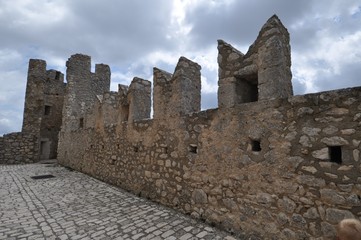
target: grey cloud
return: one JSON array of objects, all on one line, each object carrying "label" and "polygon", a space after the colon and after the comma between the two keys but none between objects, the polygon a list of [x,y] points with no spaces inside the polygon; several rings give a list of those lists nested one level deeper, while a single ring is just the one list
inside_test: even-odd
[{"label": "grey cloud", "polygon": [[66,58],[71,54],[79,52],[91,55],[96,60],[101,59],[102,61],[116,63],[124,63],[134,60],[150,51],[164,47],[171,47],[174,43],[166,39],[166,34],[169,29],[169,20],[172,4],[170,1],[163,0],[149,1],[134,0],[132,1],[86,1],[82,0],[78,1],[71,1],[69,0],[64,3],[66,11],[64,17],[61,21],[52,23],[51,27],[44,24],[36,24],[30,21],[19,25],[16,24],[21,17],[18,13],[15,5],[0,17],[1,22],[0,29],[1,37],[0,44],[9,46],[26,51],[28,47],[38,48],[38,54],[41,58],[41,51],[44,55],[50,53],[58,57]]},{"label": "grey cloud", "polygon": [[356,63],[342,66],[341,71],[342,74],[331,75],[329,74],[319,74],[315,83],[316,88],[320,90],[321,91],[332,90],[336,89],[352,87],[361,86],[361,78],[360,80],[361,73],[360,66],[360,62]]},{"label": "grey cloud", "polygon": [[219,38],[242,45],[250,45],[256,38],[261,27],[273,14],[277,14],[286,25],[290,25],[295,21],[305,15],[308,9],[310,8],[312,1],[293,1],[285,0],[267,1],[256,0],[252,1],[235,1],[228,5],[222,5],[218,8],[211,8],[210,5],[200,5],[196,8],[188,10],[186,19],[188,24],[192,26],[191,36],[196,47],[201,47],[209,44]]},{"label": "grey cloud", "polygon": [[79,25],[77,29],[80,33],[75,35],[77,42],[89,43],[88,47],[91,51],[95,59],[100,57],[104,61],[121,62],[125,62],[136,59],[149,52],[162,47],[171,47],[173,43],[167,40],[166,35],[168,30],[171,6],[171,2],[163,0],[153,1],[111,1],[111,6],[99,1],[86,1],[69,1],[69,7],[72,12],[72,20]]}]

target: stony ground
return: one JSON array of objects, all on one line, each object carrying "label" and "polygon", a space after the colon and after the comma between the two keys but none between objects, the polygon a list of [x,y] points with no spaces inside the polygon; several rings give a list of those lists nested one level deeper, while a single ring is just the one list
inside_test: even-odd
[{"label": "stony ground", "polygon": [[[65,168],[55,164],[46,164],[10,165],[0,166],[0,239],[114,239],[226,239],[231,240],[233,237],[185,216],[146,200],[134,196],[129,193],[99,181],[88,176]],[[40,175],[53,175],[53,178],[39,179],[35,180],[30,177]]]}]

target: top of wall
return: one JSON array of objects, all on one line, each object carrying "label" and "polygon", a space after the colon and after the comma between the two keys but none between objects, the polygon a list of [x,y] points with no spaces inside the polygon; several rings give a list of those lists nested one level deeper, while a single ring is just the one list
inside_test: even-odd
[{"label": "top of wall", "polygon": [[[236,107],[241,104],[278,99],[286,99],[293,96],[292,84],[290,39],[288,31],[277,16],[273,15],[262,27],[256,39],[245,54],[241,52],[223,40],[218,40],[219,87],[218,92],[218,105],[220,110]],[[109,93],[111,71],[109,66],[104,64],[96,64],[95,73],[91,73],[91,56],[80,54],[74,54],[67,60],[67,93],[64,100],[63,119],[63,131],[76,130],[84,127],[99,126],[99,121],[107,125],[127,121],[132,121],[150,118],[152,89],[149,81],[135,77],[129,87],[120,84],[118,93]],[[153,108],[154,118],[167,122],[171,118],[175,118],[200,111],[201,93],[201,66],[185,57],[180,57],[173,73],[169,73],[158,68],[153,69]],[[56,71],[49,70],[48,75],[62,82],[63,76]],[[38,65],[33,72],[43,64],[40,59],[34,66]],[[50,91],[55,87],[49,87]]]}]

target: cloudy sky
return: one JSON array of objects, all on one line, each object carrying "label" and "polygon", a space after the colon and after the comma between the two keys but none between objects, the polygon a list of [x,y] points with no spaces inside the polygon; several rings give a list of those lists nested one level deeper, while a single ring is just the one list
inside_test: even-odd
[{"label": "cloudy sky", "polygon": [[134,76],[152,80],[152,68],[156,66],[172,73],[180,55],[184,56],[202,65],[202,109],[217,107],[217,39],[222,39],[246,53],[250,44],[255,40],[261,27],[273,14],[277,14],[287,28],[291,36],[293,84],[295,94],[300,94],[361,85],[361,0],[305,0],[301,1],[279,0],[54,0],[0,0],[0,135],[21,130],[28,62],[30,58],[43,59],[47,61],[47,68],[65,72],[65,63],[70,54],[81,53],[92,56],[92,62],[109,64],[112,71],[112,90],[116,90],[118,83],[129,84]]}]

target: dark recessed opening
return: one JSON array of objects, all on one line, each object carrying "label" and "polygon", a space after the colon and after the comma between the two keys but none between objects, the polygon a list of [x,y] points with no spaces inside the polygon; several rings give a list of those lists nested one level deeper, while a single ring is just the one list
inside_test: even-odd
[{"label": "dark recessed opening", "polygon": [[124,105],[126,106],[122,106],[121,111],[122,121],[128,121],[129,111],[129,105]]},{"label": "dark recessed opening", "polygon": [[258,101],[258,76],[256,72],[255,74],[239,77],[237,77],[236,86],[237,103],[245,103],[254,102]]},{"label": "dark recessed opening", "polygon": [[58,71],[56,71],[55,79],[58,80],[60,79],[60,72]]},{"label": "dark recessed opening", "polygon": [[43,155],[47,156],[50,148],[50,142],[48,141],[41,141],[40,144],[40,154]]},{"label": "dark recessed opening", "polygon": [[84,126],[84,118],[80,118],[79,121],[79,128],[83,128]]},{"label": "dark recessed opening", "polygon": [[53,178],[56,176],[50,175],[39,175],[37,176],[31,176],[31,178],[37,180],[38,179],[42,179]]},{"label": "dark recessed opening", "polygon": [[139,152],[139,147],[135,146],[133,148],[134,152]]},{"label": "dark recessed opening", "polygon": [[162,149],[162,153],[166,153],[167,155],[168,151],[168,147],[163,147]]},{"label": "dark recessed opening", "polygon": [[189,145],[189,152],[192,153],[197,153],[197,146],[195,145],[191,145],[193,144]]},{"label": "dark recessed opening", "polygon": [[44,115],[50,115],[51,107],[52,106],[45,105],[44,111]]},{"label": "dark recessed opening", "polygon": [[342,153],[341,146],[329,146],[328,149],[329,153],[329,157],[330,161],[338,164],[342,164]]},{"label": "dark recessed opening", "polygon": [[261,151],[261,145],[260,141],[256,140],[252,140],[251,144],[252,146],[252,151],[257,152]]}]

